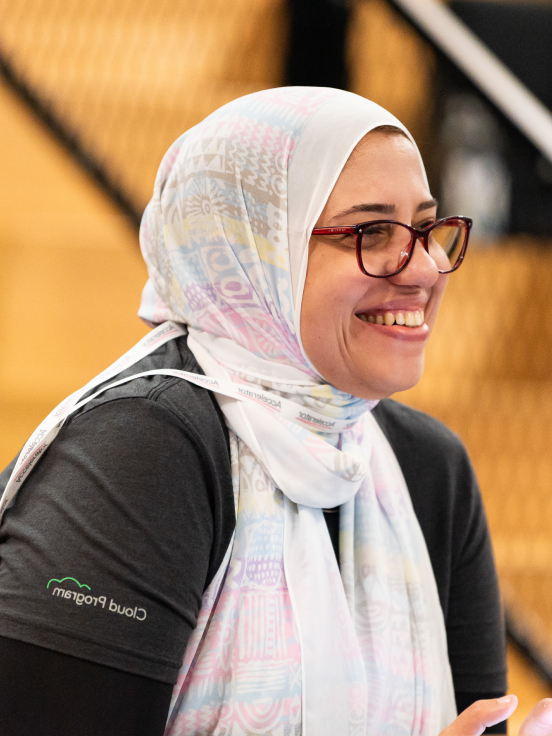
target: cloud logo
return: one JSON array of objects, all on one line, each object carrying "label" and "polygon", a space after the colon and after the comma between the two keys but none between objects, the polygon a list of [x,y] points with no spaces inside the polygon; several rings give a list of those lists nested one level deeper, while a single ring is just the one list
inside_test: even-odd
[{"label": "cloud logo", "polygon": [[61,579],[52,579],[48,582],[47,587],[48,589],[52,582],[58,583],[60,584],[67,580],[69,580],[75,582],[81,589],[84,588],[91,590],[90,586],[89,586],[85,584],[80,584],[80,582],[74,578],[72,577],[65,577]]}]

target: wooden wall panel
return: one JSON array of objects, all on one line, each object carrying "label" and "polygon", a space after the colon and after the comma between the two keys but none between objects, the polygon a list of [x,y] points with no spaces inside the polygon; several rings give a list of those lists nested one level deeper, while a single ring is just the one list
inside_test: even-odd
[{"label": "wooden wall panel", "polygon": [[0,88],[0,158],[2,165],[0,184],[0,466],[6,464],[46,413],[66,395],[80,386],[118,357],[148,330],[135,315],[147,274],[137,244],[137,235],[42,128],[4,86]]}]

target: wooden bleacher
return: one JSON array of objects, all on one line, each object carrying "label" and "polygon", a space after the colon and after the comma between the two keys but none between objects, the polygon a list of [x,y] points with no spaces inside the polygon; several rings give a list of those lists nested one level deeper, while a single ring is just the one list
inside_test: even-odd
[{"label": "wooden bleacher", "polygon": [[[60,15],[58,3],[23,0],[10,4],[4,1],[0,39],[24,64],[30,79],[42,88],[131,195],[141,204],[148,200],[159,160],[173,139],[229,99],[282,82],[285,42],[284,0],[183,0],[177,4],[137,0],[129,17],[126,4],[86,0],[69,4]],[[0,466],[8,463],[36,425],[56,403],[105,367],[147,332],[135,315],[146,276],[134,231],[8,90],[0,86],[0,302]],[[552,589],[552,544],[549,531],[552,519],[552,457],[548,445],[552,427],[552,306],[552,248],[522,239],[471,249],[465,264],[452,278],[428,352],[426,373],[419,386],[399,398],[446,421],[465,441],[481,482],[505,598],[546,644],[552,632],[552,602],[542,591]],[[389,108],[411,128],[425,151],[429,146],[427,123],[431,94],[432,55],[406,24],[395,17],[382,0],[355,2],[350,41],[352,89]],[[512,734],[534,701],[551,693],[514,651],[510,651],[510,687],[522,699],[511,725]],[[154,63],[144,67],[145,47]],[[115,49],[123,32],[128,41]]]}]

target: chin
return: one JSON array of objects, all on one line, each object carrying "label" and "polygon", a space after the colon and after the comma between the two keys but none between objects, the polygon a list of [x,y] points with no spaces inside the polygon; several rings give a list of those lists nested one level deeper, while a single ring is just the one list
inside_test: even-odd
[{"label": "chin", "polygon": [[421,359],[414,364],[396,366],[376,376],[372,373],[363,380],[362,394],[358,393],[358,397],[374,400],[387,398],[396,393],[408,390],[414,387],[420,380],[423,374],[424,364],[423,355]]}]

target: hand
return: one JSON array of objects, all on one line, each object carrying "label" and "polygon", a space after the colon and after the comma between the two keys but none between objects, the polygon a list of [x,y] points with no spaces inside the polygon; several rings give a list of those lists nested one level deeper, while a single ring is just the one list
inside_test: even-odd
[{"label": "hand", "polygon": [[[518,701],[516,695],[511,695],[498,699],[477,701],[459,715],[452,724],[441,732],[440,736],[480,736],[487,726],[491,726],[504,720],[512,714],[517,706]],[[552,736],[552,699],[548,698],[538,702],[523,723],[519,732],[519,736]]]},{"label": "hand", "polygon": [[[457,717],[450,726],[443,730],[439,736],[480,736],[484,731],[487,726],[491,726],[504,720],[512,714],[517,706],[518,702],[516,695],[509,695],[498,699],[482,700],[477,701],[470,706]],[[552,735],[552,729],[549,733]]]},{"label": "hand", "polygon": [[532,710],[528,717],[524,721],[519,732],[519,736],[547,736],[552,735],[552,698],[546,698],[538,703]]}]

